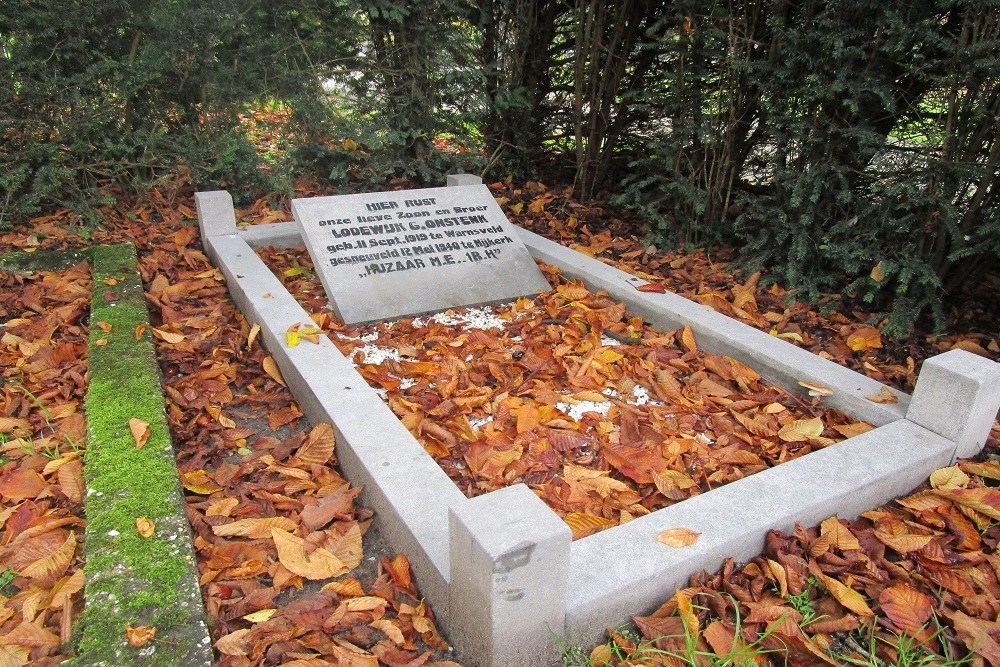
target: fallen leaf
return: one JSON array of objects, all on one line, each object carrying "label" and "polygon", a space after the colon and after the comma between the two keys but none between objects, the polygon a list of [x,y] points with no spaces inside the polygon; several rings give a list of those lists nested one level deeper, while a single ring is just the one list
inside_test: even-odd
[{"label": "fallen leaf", "polygon": [[297,526],[296,522],[286,517],[279,516],[275,517],[253,518],[246,518],[223,524],[213,526],[212,531],[216,536],[227,537],[237,536],[252,539],[266,539],[271,537],[271,529],[276,528],[292,532]]},{"label": "fallen leaf", "polygon": [[929,481],[932,488],[937,489],[954,489],[965,488],[971,480],[958,466],[950,466],[935,470],[930,476]]},{"label": "fallen leaf", "polygon": [[242,618],[252,623],[259,623],[268,621],[278,610],[275,608],[266,608],[244,615]]},{"label": "fallen leaf", "polygon": [[803,380],[798,382],[799,385],[807,389],[810,396],[827,396],[835,394],[834,390],[824,385],[815,382]]},{"label": "fallen leaf", "polygon": [[146,517],[138,517],[135,522],[137,531],[142,538],[149,538],[155,533],[155,523]]},{"label": "fallen leaf", "polygon": [[156,635],[156,628],[148,626],[127,626],[126,629],[127,640],[130,646],[136,648],[140,648],[144,646],[150,641],[154,639]]},{"label": "fallen leaf", "polygon": [[636,290],[641,292],[656,293],[666,293],[666,288],[662,284],[658,283],[645,283],[643,284],[635,285]]},{"label": "fallen leaf", "polygon": [[151,330],[156,337],[170,344],[176,344],[181,342],[185,339],[185,335],[183,334],[168,331],[151,326]]},{"label": "fallen leaf", "polygon": [[778,433],[778,437],[787,442],[798,442],[820,437],[822,434],[824,427],[821,417],[796,420],[782,427]]},{"label": "fallen leaf", "polygon": [[882,404],[893,404],[898,402],[899,398],[887,387],[882,387],[879,394],[867,396],[865,398],[870,401]]},{"label": "fallen leaf", "polygon": [[342,561],[324,548],[317,548],[307,555],[305,551],[305,541],[301,538],[278,528],[271,528],[271,536],[277,549],[279,559],[282,565],[293,573],[310,580],[328,579],[345,574],[350,570]]},{"label": "fallen leaf", "polygon": [[690,546],[696,543],[701,533],[688,528],[674,528],[665,530],[658,534],[656,540],[662,544],[670,547],[679,548]]},{"label": "fallen leaf", "polygon": [[278,367],[272,356],[268,355],[262,362],[262,367],[267,374],[279,384],[282,386],[287,387],[287,385],[284,380]]},{"label": "fallen leaf", "polygon": [[872,616],[874,613],[867,604],[862,595],[850,587],[837,580],[822,573],[818,568],[810,569],[816,577],[823,585],[830,594],[842,605],[849,610],[860,616]]},{"label": "fallen leaf", "polygon": [[251,326],[248,336],[247,345],[246,344],[247,349],[252,348],[253,344],[260,332],[261,328],[259,324],[255,323]]},{"label": "fallen leaf", "polygon": [[136,449],[140,449],[147,443],[151,433],[151,428],[149,423],[143,420],[134,417],[129,419],[128,426],[134,440]]},{"label": "fallen leaf", "polygon": [[195,471],[182,472],[181,476],[182,485],[188,490],[196,494],[207,495],[220,491],[223,487],[218,485],[214,481],[204,469],[193,470]]},{"label": "fallen leaf", "polygon": [[925,594],[906,584],[896,584],[884,589],[879,595],[879,602],[882,611],[899,630],[911,635],[916,634],[930,619],[933,607],[933,600]]},{"label": "fallen leaf", "polygon": [[870,326],[866,326],[854,330],[847,338],[847,344],[850,349],[856,352],[861,352],[873,349],[881,349],[883,346],[879,330]]},{"label": "fallen leaf", "polygon": [[244,628],[230,633],[221,637],[214,645],[217,650],[224,655],[238,656],[247,655],[250,649],[249,642],[247,635],[251,632],[251,628]]}]

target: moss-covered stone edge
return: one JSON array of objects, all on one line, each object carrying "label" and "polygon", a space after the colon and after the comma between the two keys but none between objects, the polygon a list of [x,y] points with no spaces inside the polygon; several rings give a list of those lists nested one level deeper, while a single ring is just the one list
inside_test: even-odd
[{"label": "moss-covered stone edge", "polygon": [[[212,655],[205,614],[197,579],[197,570],[167,422],[155,354],[148,330],[137,336],[138,326],[149,323],[134,245],[97,246],[89,250],[93,280],[88,368],[90,379],[86,400],[88,440],[84,469],[87,484],[85,558],[85,611],[73,629],[77,655],[72,665],[211,665]],[[148,626],[156,629],[156,638],[136,649],[127,643],[126,627]],[[150,436],[143,448],[137,448],[128,424],[133,417],[149,424]],[[135,521],[144,516],[157,527],[152,537],[142,538]]]}]

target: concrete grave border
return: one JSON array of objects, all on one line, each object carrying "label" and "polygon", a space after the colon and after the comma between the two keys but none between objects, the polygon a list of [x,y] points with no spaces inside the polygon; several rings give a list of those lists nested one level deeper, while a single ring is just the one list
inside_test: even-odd
[{"label": "concrete grave border", "polygon": [[[261,335],[308,418],[334,424],[340,463],[351,483],[364,485],[363,501],[376,511],[382,530],[393,547],[407,553],[419,584],[460,656],[468,665],[501,666],[559,664],[559,642],[568,637],[587,646],[601,641],[606,627],[614,627],[654,608],[696,571],[717,569],[727,557],[746,560],[760,553],[768,529],[791,530],[795,523],[813,524],[834,513],[848,519],[903,494],[922,483],[932,471],[982,448],[1000,404],[1000,364],[957,350],[926,361],[913,398],[890,389],[899,401],[883,405],[864,399],[889,387],[675,294],[644,293],[635,289],[638,278],[524,230],[518,231],[532,255],[618,299],[655,326],[667,329],[690,325],[702,349],[748,362],[770,382],[799,393],[799,380],[812,380],[835,390],[824,402],[879,428],[573,543],[568,527],[523,483],[473,499],[466,498],[329,340],[288,349],[282,338],[290,325],[309,322],[309,316],[256,255],[253,246],[302,247],[294,222],[238,229],[231,197],[222,191],[195,194],[205,252],[225,275],[232,297],[250,321],[261,325]],[[694,546],[675,550],[654,540],[663,529],[687,527],[702,533]],[[482,183],[477,177],[465,175],[448,178],[449,187]]]}]

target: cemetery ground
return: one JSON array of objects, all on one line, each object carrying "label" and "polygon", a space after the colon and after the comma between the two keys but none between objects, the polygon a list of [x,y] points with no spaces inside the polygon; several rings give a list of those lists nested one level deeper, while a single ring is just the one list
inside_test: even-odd
[{"label": "cemetery ground", "polygon": [[[180,176],[161,182],[138,200],[102,208],[103,224],[95,230],[80,229],[70,211],[55,212],[0,234],[0,252],[30,250],[0,269],[0,529],[0,665],[54,664],[87,650],[108,650],[83,641],[89,626],[125,660],[171,655],[180,642],[171,630],[194,622],[175,609],[185,565],[178,549],[143,557],[143,549],[176,542],[172,514],[161,507],[131,506],[92,525],[102,503],[89,466],[108,439],[120,446],[107,466],[131,492],[180,480],[216,665],[454,665],[428,607],[411,580],[405,554],[393,554],[375,538],[371,514],[336,468],[336,444],[329,426],[306,423],[257,333],[230,301],[220,274],[200,250],[191,189]],[[1000,665],[1000,454],[997,427],[982,456],[936,472],[925,487],[849,522],[834,518],[784,534],[771,533],[759,558],[701,575],[633,627],[614,629],[600,647],[566,647],[567,664]],[[642,277],[652,290],[667,288],[909,393],[923,359],[956,347],[997,360],[1000,277],[955,302],[947,336],[921,332],[904,341],[883,340],[871,313],[828,295],[817,307],[793,300],[781,287],[727,271],[727,254],[659,249],[642,243],[636,222],[610,207],[584,206],[537,183],[490,185],[511,221]],[[158,590],[113,592],[105,625],[86,615],[85,586],[100,580],[93,549],[108,537],[136,578],[161,584]],[[134,244],[148,323],[121,317],[131,279],[125,268],[99,272],[95,255],[64,256],[47,268],[35,259],[101,244]],[[142,368],[115,366],[126,343],[153,344],[162,394],[140,395],[128,380]],[[290,213],[266,198],[238,211],[240,223],[259,224],[290,219]],[[521,330],[524,334],[557,336],[543,345],[574,344],[563,315]],[[307,258],[289,256],[276,272],[292,290],[311,279]],[[654,503],[691,489],[653,483],[638,491]],[[313,305],[317,324],[298,344],[338,328]],[[643,330],[639,321],[629,330],[609,330],[627,350]],[[154,458],[133,461],[156,450],[169,453],[177,467],[164,472]],[[680,332],[661,332],[686,355],[696,346]],[[113,373],[99,402],[86,394],[102,373]],[[598,295],[579,293],[577,301],[590,312],[607,306]],[[802,402],[802,422],[814,417],[824,389],[813,386],[817,405]],[[149,408],[150,395],[165,405],[162,428]],[[588,470],[615,468],[596,457],[575,464]],[[526,410],[509,424],[516,430],[539,416]],[[424,342],[398,335],[392,344],[416,348]],[[447,443],[449,435],[426,433],[426,445]],[[302,184],[296,196],[326,194]],[[608,482],[628,479],[620,469]]]}]

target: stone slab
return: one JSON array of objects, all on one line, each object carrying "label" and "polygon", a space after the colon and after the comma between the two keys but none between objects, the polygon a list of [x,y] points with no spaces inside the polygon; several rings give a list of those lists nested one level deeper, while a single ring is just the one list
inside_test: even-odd
[{"label": "stone slab", "polygon": [[960,349],[954,349],[925,360],[921,367],[906,418],[957,443],[956,457],[969,457],[977,455],[983,447],[1000,410],[1000,364]]},{"label": "stone slab", "polygon": [[[606,289],[655,326],[674,328],[690,323],[704,349],[741,358],[778,384],[794,390],[799,379],[809,379],[836,389],[828,403],[883,427],[572,544],[568,564],[565,612],[569,638],[585,645],[599,641],[605,628],[652,609],[697,570],[717,568],[727,556],[746,559],[759,553],[768,528],[791,529],[795,522],[815,523],[834,513],[847,518],[913,489],[935,468],[948,464],[955,452],[955,443],[903,419],[909,396],[898,394],[899,404],[881,405],[863,398],[880,392],[883,385],[678,296],[637,292],[629,275],[524,231],[517,231],[533,254],[597,289]],[[493,562],[508,549],[489,540],[496,525],[498,541],[506,521],[520,520],[498,508],[491,494],[469,502],[449,481],[433,476],[437,466],[409,434],[380,422],[398,423],[345,359],[335,364],[309,350],[301,358],[298,345],[281,370],[309,415],[327,413],[347,445],[338,451],[349,479],[376,486],[373,505],[390,532],[388,539],[411,556],[418,581],[450,632],[471,621],[453,584],[464,565],[452,562],[455,553]],[[251,272],[247,264],[259,261],[248,246],[235,244],[227,235],[206,240],[214,260],[225,273],[234,297],[250,319],[271,317],[269,301],[278,295],[292,299],[261,262]],[[294,246],[291,222],[238,231],[233,237],[262,245],[275,240]],[[674,551],[655,542],[655,536],[666,528],[683,526],[703,532],[695,546]],[[426,471],[431,482],[422,483],[423,473],[379,475],[379,470],[398,456],[404,451],[402,466]],[[274,352],[287,322],[306,317],[302,310],[272,326],[267,345]],[[467,664],[489,664],[495,655],[460,655]],[[471,571],[460,576],[480,577],[480,589],[495,591],[493,580]],[[524,658],[520,664],[546,664],[548,654]],[[518,633],[517,618],[510,619],[509,632]],[[331,368],[335,379],[323,380],[324,369]],[[474,535],[486,535],[474,548]],[[318,346],[339,355],[334,346]]]},{"label": "stone slab", "polygon": [[451,560],[450,603],[451,618],[446,620],[445,626],[461,655],[471,657],[464,663],[470,667],[516,667],[558,662],[559,653],[555,638],[563,638],[566,590],[571,539],[571,529],[524,484],[516,484],[451,507],[450,517]]},{"label": "stone slab", "polygon": [[503,301],[551,289],[485,184],[299,199],[292,200],[292,211],[335,312],[346,325]]},{"label": "stone slab", "polygon": [[[600,289],[625,304],[633,314],[639,315],[655,327],[667,332],[689,324],[700,348],[710,353],[728,355],[753,367],[769,382],[809,399],[799,381],[809,381],[830,387],[834,395],[822,397],[822,405],[839,409],[852,416],[879,426],[904,417],[909,396],[858,373],[674,293],[654,293],[637,291],[636,286],[646,281],[523,229],[517,231],[534,257],[558,267],[563,275],[583,280],[592,290]],[[865,397],[880,394],[884,389],[897,398],[897,403],[887,404],[870,401]]]},{"label": "stone slab", "polygon": [[325,336],[316,345],[304,343],[290,349],[284,342],[284,333],[293,323],[308,324],[311,319],[245,241],[236,234],[208,237],[205,250],[223,273],[232,297],[249,322],[261,324],[261,339],[277,363],[286,382],[304,412],[313,423],[330,422],[336,433],[336,456],[347,478],[354,484],[363,486],[362,501],[374,510],[384,536],[395,548],[408,554],[417,581],[438,612],[447,614],[448,540],[448,507],[467,500],[355,369]]},{"label": "stone slab", "polygon": [[[936,469],[950,464],[955,444],[906,420],[901,420],[777,466],[573,543],[567,605],[567,633],[586,647],[601,641],[605,629],[629,622],[631,616],[649,613],[681,587],[685,586],[690,575],[701,570],[716,571],[728,556],[743,562],[761,553],[769,529],[792,531],[796,522],[811,526],[834,514],[847,519],[915,489]],[[685,527],[702,533],[694,546],[673,549],[658,543],[655,537],[665,529]]]}]

